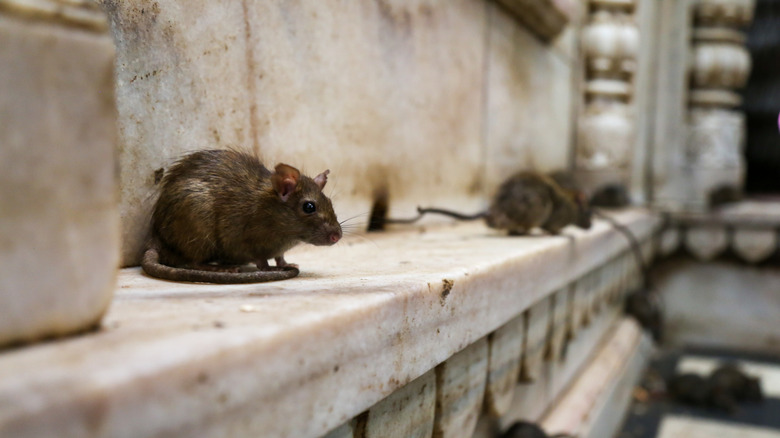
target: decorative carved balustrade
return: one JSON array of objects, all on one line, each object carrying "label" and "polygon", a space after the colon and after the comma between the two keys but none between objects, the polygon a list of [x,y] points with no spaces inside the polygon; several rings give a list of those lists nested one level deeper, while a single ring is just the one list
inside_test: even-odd
[{"label": "decorative carved balustrade", "polygon": [[742,154],[745,138],[745,125],[744,114],[736,109],[742,101],[736,90],[744,86],[750,70],[750,56],[744,45],[746,36],[739,30],[751,22],[754,5],[753,0],[699,0],[694,5],[695,26],[692,33],[693,46],[691,60],[689,130],[684,157],[684,168],[689,177],[689,184],[687,204],[689,208],[700,208],[706,206],[711,191],[723,186],[741,188],[744,175],[744,160]]},{"label": "decorative carved balustrade", "polygon": [[780,203],[746,201],[711,212],[693,212],[673,214],[660,236],[659,254],[666,255],[683,248],[699,260],[710,260],[729,251],[744,261],[750,263],[758,263],[778,254],[778,230],[780,230]]},{"label": "decorative carved balustrade", "polygon": [[[588,232],[568,228],[562,236],[517,238],[498,235],[479,223],[379,235],[369,242],[346,239],[341,247],[293,249],[292,259],[311,270],[294,281],[252,285],[219,286],[162,282],[140,275],[137,268],[122,270],[114,303],[99,333],[0,356],[0,401],[9,401],[0,420],[0,435],[17,437],[62,436],[134,436],[224,436],[230,434],[299,437],[463,437],[520,419],[538,421],[600,350],[600,343],[621,332],[622,296],[637,286],[638,268],[623,236],[599,219]],[[614,217],[632,230],[647,249],[661,221],[644,211],[625,211]],[[578,404],[584,412],[555,420],[550,428],[591,437],[574,418],[593,420],[599,401]],[[625,340],[626,361],[643,338],[633,327]],[[58,371],[52,375],[51,363],[58,363]]]},{"label": "decorative carved balustrade", "polygon": [[575,163],[579,180],[588,190],[593,191],[608,183],[622,183],[628,186],[632,153],[636,135],[632,87],[633,79],[636,71],[639,47],[639,32],[634,15],[636,4],[634,0],[590,0],[589,5],[589,14],[581,33],[585,75],[584,93],[585,105],[579,117],[578,124]]}]

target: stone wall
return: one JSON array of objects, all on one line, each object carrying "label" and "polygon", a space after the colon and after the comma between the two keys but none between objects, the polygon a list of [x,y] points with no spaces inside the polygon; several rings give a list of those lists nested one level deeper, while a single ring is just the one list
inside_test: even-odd
[{"label": "stone wall", "polygon": [[269,166],[283,160],[313,175],[328,167],[332,172],[329,187],[339,219],[360,215],[365,220],[378,190],[388,190],[391,215],[410,215],[418,204],[435,204],[463,210],[480,209],[502,178],[519,169],[551,170],[566,167],[570,160],[576,32],[569,29],[548,44],[529,31],[503,5],[475,0],[408,0],[356,2],[330,1],[311,2],[105,1],[118,50],[116,69],[120,141],[123,265],[137,264],[147,230],[149,212],[154,200],[154,173],[187,151],[195,149],[237,147],[257,152]]}]

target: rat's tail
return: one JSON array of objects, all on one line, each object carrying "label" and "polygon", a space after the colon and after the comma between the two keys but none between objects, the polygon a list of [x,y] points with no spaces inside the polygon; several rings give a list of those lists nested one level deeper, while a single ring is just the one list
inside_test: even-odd
[{"label": "rat's tail", "polygon": [[482,212],[470,215],[460,213],[449,210],[436,208],[427,208],[417,207],[418,215],[411,218],[385,218],[380,220],[384,224],[411,224],[420,220],[425,214],[432,213],[445,215],[459,220],[463,220],[467,221],[480,219],[485,217],[487,213],[486,212]]},{"label": "rat's tail", "polygon": [[153,277],[172,281],[195,282],[222,284],[237,284],[266,282],[283,280],[295,277],[299,274],[299,270],[291,266],[281,267],[271,267],[266,270],[261,270],[250,272],[223,272],[171,267],[160,263],[159,249],[152,244],[144,253],[141,265],[145,273]]},{"label": "rat's tail", "polygon": [[459,220],[463,220],[467,221],[481,219],[485,218],[488,213],[484,211],[469,215],[456,212],[450,210],[435,208],[424,208],[418,207],[419,218],[428,213],[432,213],[445,215]]},{"label": "rat's tail", "polygon": [[593,209],[593,214],[596,216],[609,222],[611,226],[625,236],[628,241],[641,275],[642,285],[645,290],[649,289],[649,267],[645,264],[640,245],[635,235],[625,226],[607,214],[603,213],[598,209]]}]

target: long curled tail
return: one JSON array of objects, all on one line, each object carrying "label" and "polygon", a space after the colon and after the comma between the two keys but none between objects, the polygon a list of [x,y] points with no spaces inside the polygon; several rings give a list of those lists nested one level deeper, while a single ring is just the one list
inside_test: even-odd
[{"label": "long curled tail", "polygon": [[153,246],[145,250],[141,265],[145,273],[153,277],[172,281],[195,282],[222,284],[240,284],[276,281],[294,278],[299,274],[299,270],[294,266],[278,267],[270,267],[265,270],[261,270],[250,272],[219,272],[173,267],[161,264],[159,250]]}]

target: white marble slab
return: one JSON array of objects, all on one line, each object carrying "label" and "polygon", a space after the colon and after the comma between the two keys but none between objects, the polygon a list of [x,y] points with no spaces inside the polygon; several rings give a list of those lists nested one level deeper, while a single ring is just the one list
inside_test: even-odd
[{"label": "white marble slab", "polygon": [[743,350],[752,350],[765,354],[780,354],[780,347],[777,341],[780,336],[778,317],[780,313],[780,297],[777,286],[780,282],[780,271],[773,265],[751,267],[725,260],[718,260],[702,263],[686,256],[679,256],[667,260],[654,266],[653,284],[663,296],[665,328],[664,342],[671,346],[697,345],[718,348],[729,348]]},{"label": "white marble slab", "polygon": [[112,79],[114,50],[110,37],[98,27],[105,21],[94,7],[82,8],[76,3],[12,1],[0,4],[0,311],[0,345],[65,335],[95,327],[107,308],[113,295],[119,255],[119,221],[115,162],[116,124]]},{"label": "white marble slab", "polygon": [[[305,438],[320,436],[346,422],[459,351],[521,314],[524,310],[625,249],[625,240],[605,223],[598,220],[589,232],[567,229],[561,237],[505,237],[477,223],[372,235],[369,239],[348,238],[334,247],[300,247],[290,252],[287,260],[301,265],[300,277],[277,283],[229,286],[169,283],[145,277],[136,268],[121,271],[116,298],[100,332],[67,341],[5,352],[0,358],[0,436],[29,437],[49,436],[144,437],[157,435],[214,437],[235,434]],[[644,239],[659,221],[639,209],[618,214],[618,218]],[[455,282],[444,294],[443,279]]]},{"label": "white marble slab", "polygon": [[604,343],[595,351],[595,355],[578,377],[541,421],[542,428],[550,434],[564,433],[579,437],[600,438],[611,436],[615,433],[627,408],[633,386],[642,371],[650,353],[652,343],[633,320],[625,318],[609,334]]}]

